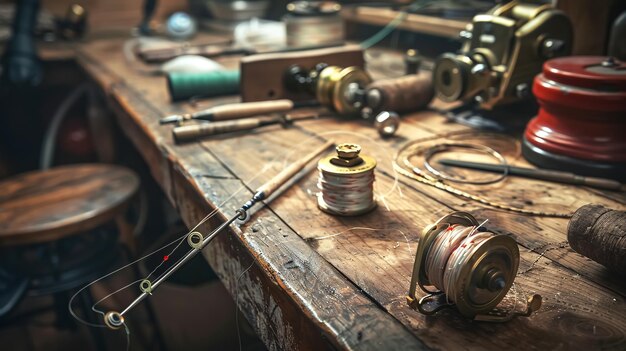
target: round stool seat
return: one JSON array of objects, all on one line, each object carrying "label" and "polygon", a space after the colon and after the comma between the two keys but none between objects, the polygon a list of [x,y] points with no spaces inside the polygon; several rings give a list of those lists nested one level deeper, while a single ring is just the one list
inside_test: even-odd
[{"label": "round stool seat", "polygon": [[123,167],[105,164],[84,164],[63,166],[44,171],[35,171],[19,175],[4,181],[0,182],[0,246],[24,245],[49,242],[90,230],[110,221],[122,213],[139,187],[139,179],[135,173]]}]

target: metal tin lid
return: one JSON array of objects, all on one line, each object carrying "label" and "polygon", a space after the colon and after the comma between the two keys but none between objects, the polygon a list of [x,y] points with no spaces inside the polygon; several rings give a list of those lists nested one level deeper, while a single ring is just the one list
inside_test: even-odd
[{"label": "metal tin lid", "polygon": [[626,90],[626,63],[610,57],[594,56],[572,56],[558,58],[546,61],[543,68],[543,74],[546,79],[562,84],[570,86],[610,92]]}]

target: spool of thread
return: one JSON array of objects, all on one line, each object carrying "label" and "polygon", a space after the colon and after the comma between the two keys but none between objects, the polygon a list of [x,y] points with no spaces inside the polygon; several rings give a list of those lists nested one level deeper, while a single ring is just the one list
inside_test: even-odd
[{"label": "spool of thread", "polygon": [[185,100],[194,97],[209,97],[238,94],[240,90],[240,74],[239,70],[226,70],[222,71],[215,71],[203,73],[174,72],[167,75],[167,80],[168,88],[172,101],[176,101]]},{"label": "spool of thread", "polygon": [[400,113],[416,111],[425,108],[433,98],[434,92],[431,74],[423,73],[422,74],[410,75],[398,78],[379,80],[368,85],[366,94],[368,106],[377,111],[388,110]]},{"label": "spool of thread", "polygon": [[576,211],[570,221],[568,227],[568,240],[571,247],[578,253],[591,259],[620,274],[625,275],[626,269],[626,211],[621,211],[615,210],[599,205],[585,205]]},{"label": "spool of thread", "polygon": [[364,155],[360,155],[361,147],[355,144],[341,144],[336,147],[337,154],[328,156],[320,160],[318,164],[319,175],[318,182],[318,187],[320,191],[318,195],[318,207],[325,212],[336,215],[347,216],[353,216],[366,213],[377,207],[374,198],[373,184],[375,179],[374,172],[376,161],[371,157]]},{"label": "spool of thread", "polygon": [[341,44],[344,39],[344,25],[342,17],[340,15],[341,6],[338,2],[330,1],[294,1],[287,5],[288,14],[283,17],[286,26],[287,42],[288,47],[303,47]]}]

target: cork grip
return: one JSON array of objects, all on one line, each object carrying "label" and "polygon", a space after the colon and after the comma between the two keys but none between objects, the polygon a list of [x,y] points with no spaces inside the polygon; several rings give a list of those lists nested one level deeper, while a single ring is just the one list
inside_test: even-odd
[{"label": "cork grip", "polygon": [[225,133],[253,129],[260,126],[262,121],[261,119],[241,119],[243,120],[231,121],[214,122],[180,126],[173,129],[173,134],[176,141],[181,142],[193,140],[202,137]]},{"label": "cork grip", "polygon": [[432,81],[432,76],[430,72],[424,72],[424,73],[409,75],[398,78],[378,80],[368,85],[367,90],[378,89],[381,96],[381,103],[375,108],[379,110],[393,111],[398,113],[416,111],[422,109],[428,105],[433,98],[434,92]]},{"label": "cork grip", "polygon": [[211,110],[214,121],[219,121],[236,119],[272,113],[283,112],[291,110],[294,106],[293,101],[286,99],[279,100],[231,104],[213,107]]},{"label": "cork grip", "polygon": [[307,155],[296,161],[283,170],[269,181],[257,189],[257,193],[263,193],[266,199],[269,196],[291,178],[305,167],[308,163],[330,147],[334,145],[333,141],[328,141]]}]

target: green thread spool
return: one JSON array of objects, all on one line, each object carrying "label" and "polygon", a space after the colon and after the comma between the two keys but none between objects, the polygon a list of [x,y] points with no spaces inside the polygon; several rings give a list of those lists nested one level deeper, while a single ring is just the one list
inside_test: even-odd
[{"label": "green thread spool", "polygon": [[168,74],[167,78],[168,88],[172,101],[186,100],[195,97],[208,97],[239,94],[240,74],[239,70],[226,70],[224,71],[217,71],[202,73],[197,73],[181,72]]}]

